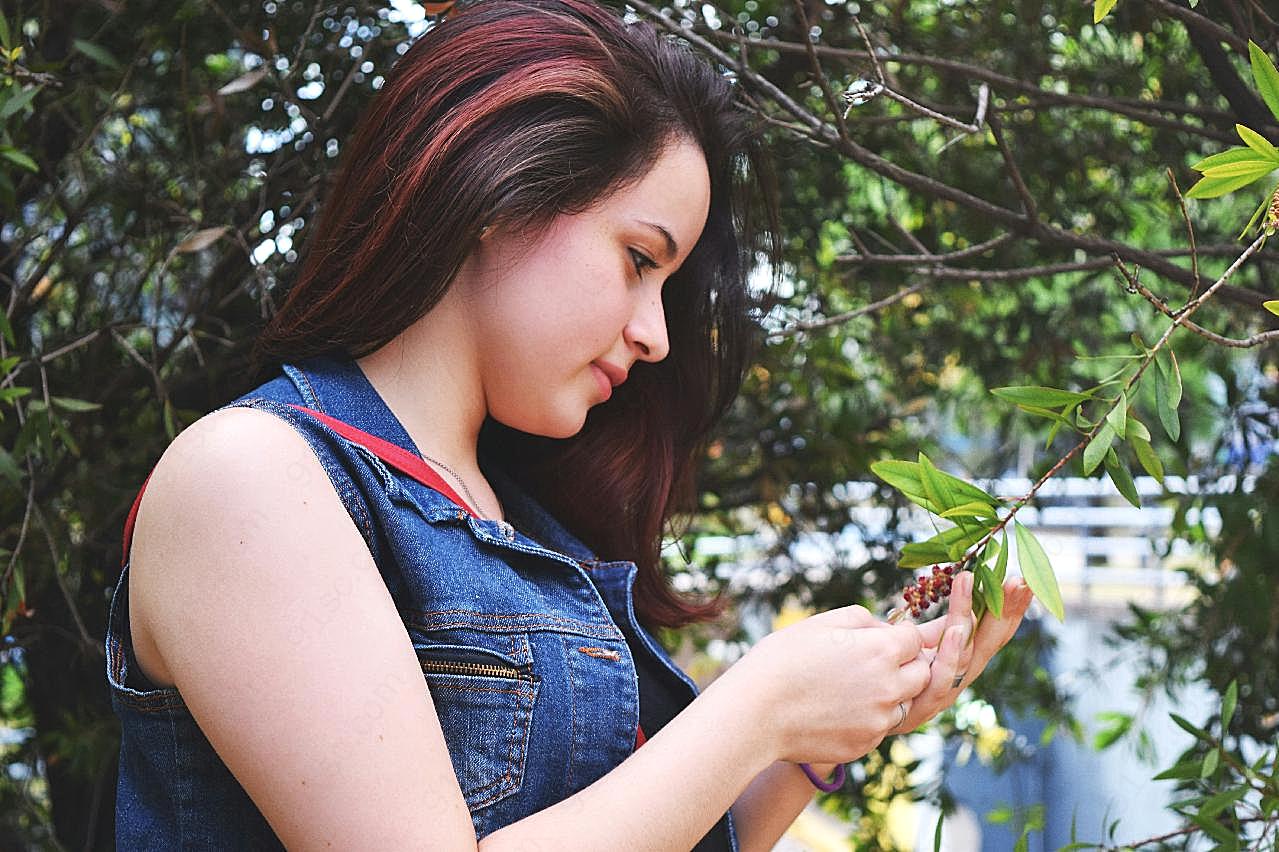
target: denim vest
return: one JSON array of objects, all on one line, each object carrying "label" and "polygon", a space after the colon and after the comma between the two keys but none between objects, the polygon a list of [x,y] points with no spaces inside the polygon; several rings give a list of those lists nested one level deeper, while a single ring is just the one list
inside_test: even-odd
[{"label": "denim vest", "polygon": [[[408,434],[352,359],[323,355],[283,366],[283,373],[224,407],[252,407],[278,415],[306,438],[366,542],[414,644],[478,838],[550,806],[584,788],[621,763],[635,748],[640,699],[633,651],[648,655],[688,703],[698,689],[635,617],[632,594],[637,569],[633,561],[602,562],[515,483],[481,457],[481,467],[505,509],[507,521],[482,520],[468,514],[442,494],[397,471],[291,403],[322,412],[419,455]],[[112,705],[122,727],[116,812],[119,849],[280,849],[280,843],[252,801],[213,750],[175,688],[152,684],[137,667],[129,634],[127,558],[112,596],[106,637],[107,675]],[[739,849],[730,811],[698,848]],[[294,613],[299,631],[331,629],[319,613]],[[378,712],[375,697],[370,695],[369,714]]]}]

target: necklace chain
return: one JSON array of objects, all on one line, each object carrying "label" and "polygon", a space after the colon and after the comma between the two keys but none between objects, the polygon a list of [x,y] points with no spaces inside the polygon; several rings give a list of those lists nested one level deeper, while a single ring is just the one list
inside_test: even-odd
[{"label": "necklace chain", "polygon": [[422,458],[427,461],[431,462],[441,468],[452,476],[458,483],[469,500],[472,507],[479,511],[480,507],[478,502],[471,493],[463,478],[444,463],[423,454]]}]

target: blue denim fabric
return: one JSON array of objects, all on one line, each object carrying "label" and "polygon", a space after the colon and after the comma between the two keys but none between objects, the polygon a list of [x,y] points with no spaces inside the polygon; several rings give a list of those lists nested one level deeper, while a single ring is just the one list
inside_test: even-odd
[{"label": "blue denim fabric", "polygon": [[[437,492],[400,473],[289,403],[314,408],[420,455],[412,441],[353,360],[324,356],[284,365],[282,374],[224,407],[252,407],[278,415],[305,436],[368,545],[415,646],[478,838],[579,792],[622,762],[634,749],[640,697],[632,651],[620,626],[637,639],[636,648],[676,675],[691,702],[698,689],[635,617],[632,594],[637,569],[633,561],[601,562],[524,491],[481,457],[481,467],[504,505],[508,522],[475,519]],[[120,849],[281,849],[264,818],[203,736],[176,688],[156,687],[137,668],[129,635],[127,562],[112,596],[106,640],[107,674],[112,704],[122,726],[117,806],[117,844]],[[300,633],[325,628],[323,613],[289,613]],[[713,832],[727,841],[718,848],[738,849],[730,811]],[[370,721],[379,711],[376,695],[367,700]]]}]

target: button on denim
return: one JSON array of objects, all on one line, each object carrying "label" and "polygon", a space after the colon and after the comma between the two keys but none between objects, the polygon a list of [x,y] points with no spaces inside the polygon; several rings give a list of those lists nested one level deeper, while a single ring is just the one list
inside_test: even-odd
[{"label": "button on denim", "polygon": [[[283,365],[281,374],[225,406],[254,408],[282,418],[307,440],[370,550],[416,650],[478,838],[550,806],[595,782],[633,752],[639,718],[639,696],[634,660],[621,626],[638,639],[635,647],[675,674],[693,700],[698,688],[636,619],[632,599],[637,567],[630,561],[601,561],[518,485],[481,457],[480,466],[506,509],[507,522],[474,518],[438,492],[388,467],[378,457],[292,405],[301,405],[332,416],[420,455],[409,436],[354,361],[344,356],[319,356]],[[112,595],[106,640],[108,685],[122,731],[117,802],[117,847],[123,850],[280,849],[280,843],[259,811],[204,737],[176,688],[153,685],[137,668],[128,625],[128,561]],[[301,642],[313,631],[337,629],[322,612],[280,613],[295,622]],[[365,717],[372,723],[380,712],[378,695],[365,696]],[[721,820],[733,852],[739,848],[730,811]],[[330,771],[342,771],[336,756]]]}]

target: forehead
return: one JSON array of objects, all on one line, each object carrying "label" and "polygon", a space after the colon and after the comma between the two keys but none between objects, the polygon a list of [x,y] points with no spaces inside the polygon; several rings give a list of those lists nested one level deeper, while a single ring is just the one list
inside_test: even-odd
[{"label": "forehead", "polygon": [[645,232],[665,251],[665,239],[658,228],[663,229],[673,237],[682,253],[690,251],[704,226],[710,203],[710,181],[705,159],[699,147],[685,139],[667,146],[642,177],[603,199],[596,209],[617,224]]}]

